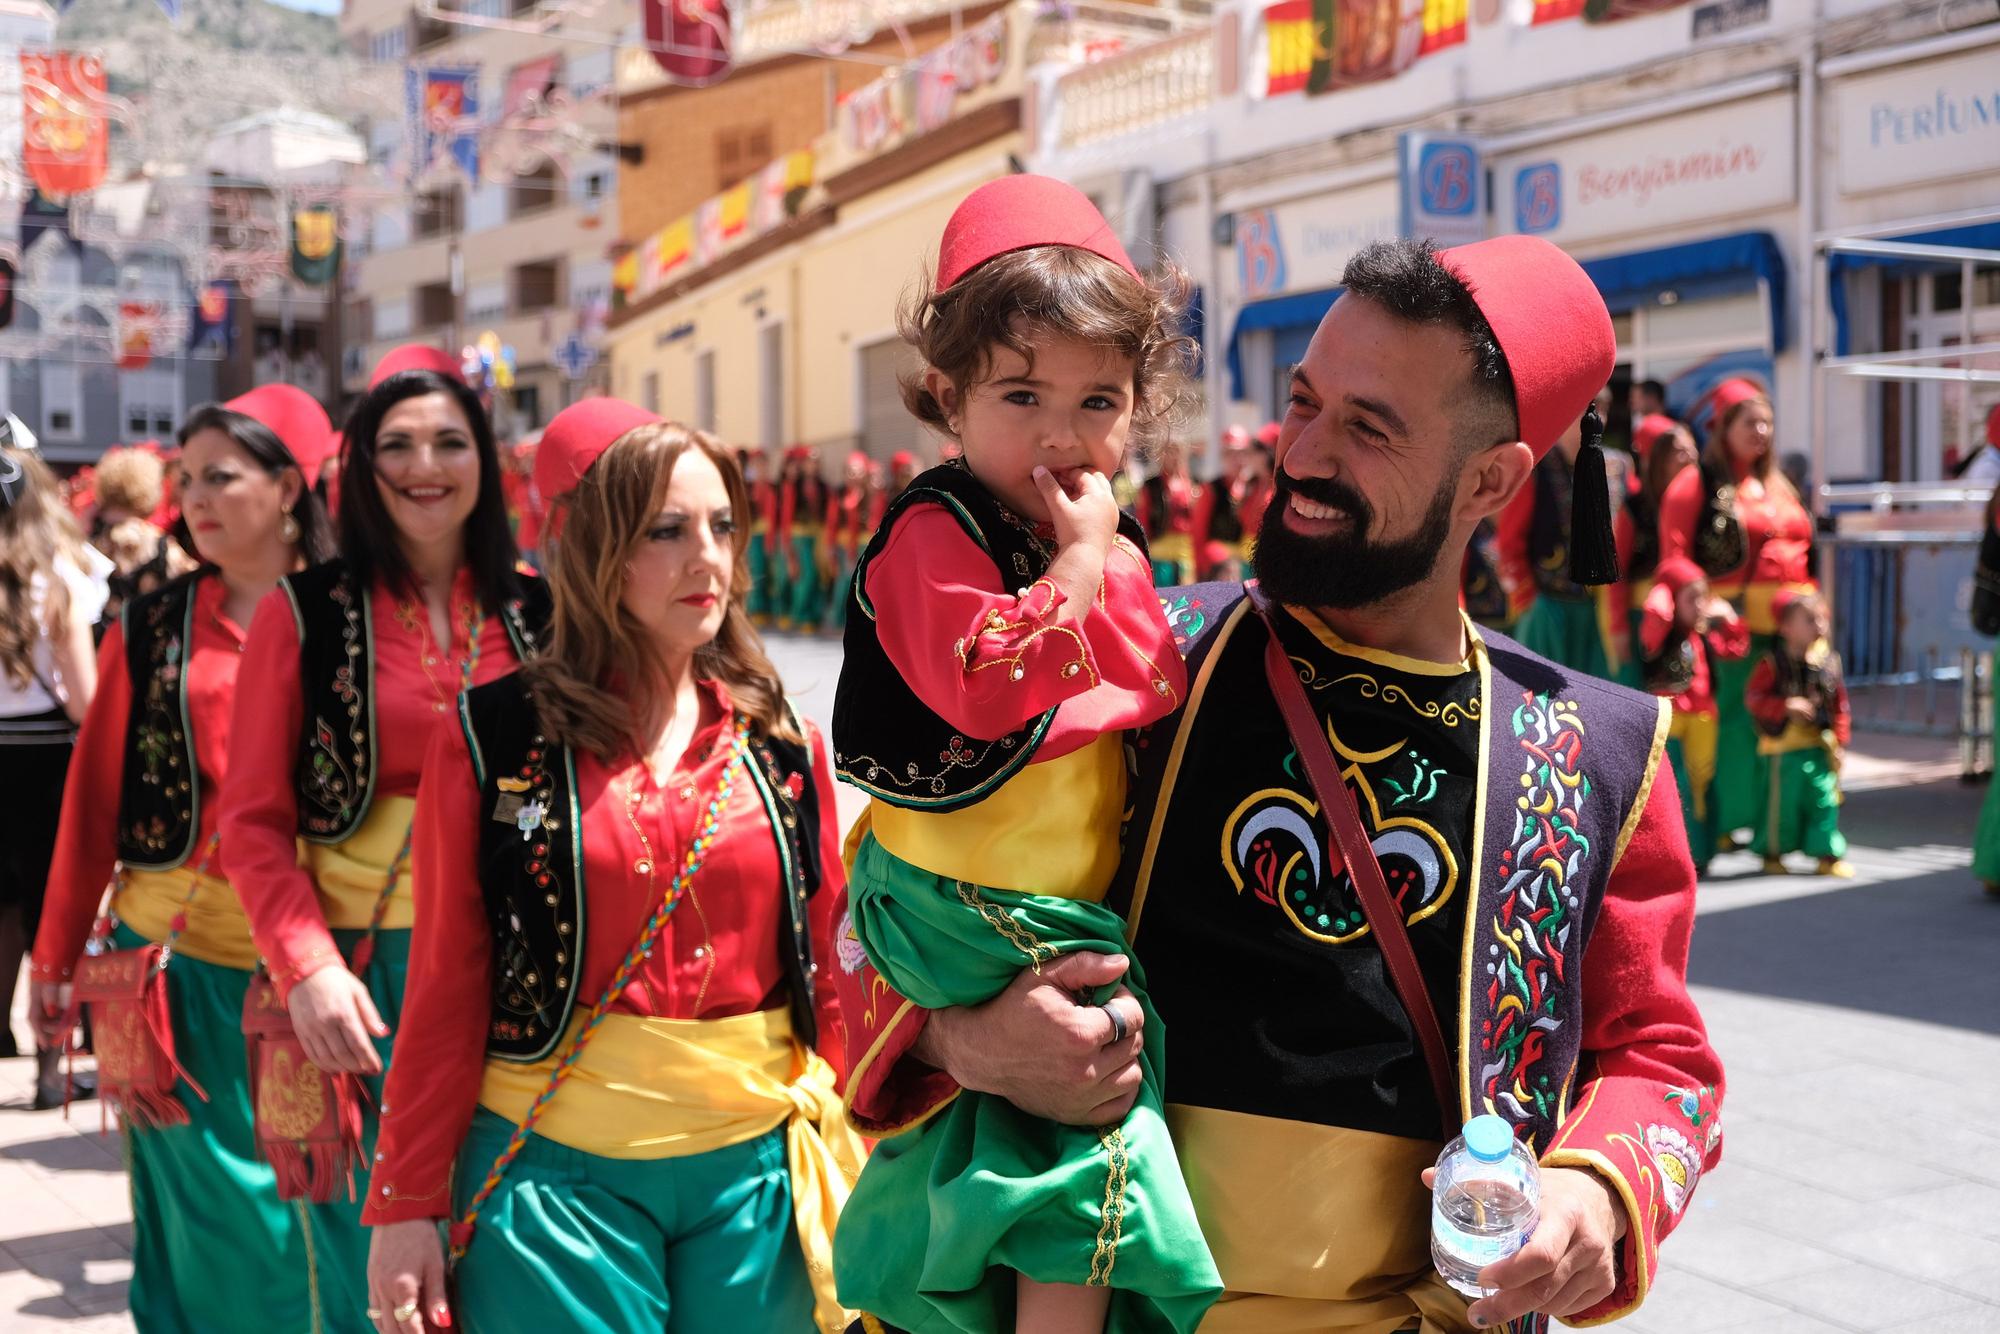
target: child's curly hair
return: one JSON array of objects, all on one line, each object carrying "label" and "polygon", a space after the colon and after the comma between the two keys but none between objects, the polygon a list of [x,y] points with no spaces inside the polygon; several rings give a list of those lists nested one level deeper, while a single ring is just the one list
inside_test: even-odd
[{"label": "child's curly hair", "polygon": [[[996,345],[1007,347],[1033,366],[1033,343],[1050,335],[1115,350],[1133,358],[1134,408],[1129,445],[1143,453],[1169,437],[1190,406],[1196,342],[1181,330],[1192,288],[1184,272],[1172,266],[1150,283],[1094,253],[1072,246],[1048,245],[1005,253],[990,259],[941,292],[928,271],[899,313],[898,332],[929,366],[945,374],[962,395],[991,371]],[[918,420],[949,436],[948,414],[924,385],[921,370],[901,379],[904,404]]]}]

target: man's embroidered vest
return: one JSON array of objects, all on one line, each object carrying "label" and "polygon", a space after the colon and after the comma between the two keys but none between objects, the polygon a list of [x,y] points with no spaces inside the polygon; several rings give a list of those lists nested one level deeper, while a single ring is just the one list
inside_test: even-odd
[{"label": "man's embroidered vest", "polygon": [[[876,632],[877,612],[865,592],[869,566],[888,541],[901,514],[917,503],[942,506],[989,556],[1003,585],[1024,588],[1044,576],[1055,552],[1026,521],[1010,513],[963,465],[947,464],[925,471],[888,507],[882,525],[857,562],[844,636],[844,658],[831,722],[835,769],[843,780],[892,805],[935,811],[955,810],[981,801],[1031,760],[1055,715],[1053,708],[1013,732],[996,739],[969,738],[931,710],[892,663]],[[1120,533],[1145,552],[1144,538],[1129,516],[1120,515]]]},{"label": "man's embroidered vest", "polygon": [[[499,1059],[530,1064],[551,1055],[576,1009],[577,966],[584,957],[588,910],[574,753],[566,746],[547,743],[524,679],[517,672],[460,695],[460,715],[480,790],[479,874],[492,942],[490,1013],[487,1053]],[[819,812],[809,747],[753,734],[747,776],[765,810],[778,855],[786,907],[778,949],[787,971],[793,1031],[807,1046],[816,1042],[815,971],[808,917],[810,899],[820,889]],[[763,892],[762,886],[743,886],[744,892]]]},{"label": "man's embroidered vest", "polygon": [[[365,818],[372,801],[377,749],[373,695],[373,593],[360,587],[346,563],[338,558],[281,580],[292,608],[300,637],[301,679],[307,700],[295,780],[300,836],[316,843],[337,844],[351,836]],[[501,612],[518,661],[527,661],[546,632],[550,613],[547,587],[538,577],[517,575],[521,591]]]},{"label": "man's embroidered vest", "polygon": [[192,854],[200,826],[200,786],[188,697],[187,660],[192,648],[194,600],[198,582],[216,573],[213,566],[203,566],[126,605],[120,618],[133,703],[128,719],[118,829],[118,856],[127,866],[161,870],[177,868]]},{"label": "man's embroidered vest", "polygon": [[[1505,1117],[1531,1147],[1550,1145],[1577,1078],[1582,1028],[1582,964],[1612,871],[1651,784],[1664,744],[1668,703],[1565,668],[1484,629],[1484,767],[1473,817],[1477,862],[1471,869],[1457,1004],[1438,1013],[1459,1069],[1460,1119],[1488,1111]],[[1182,717],[1177,712],[1137,738],[1131,838],[1144,839],[1156,800],[1171,803],[1164,819],[1135,948],[1145,955],[1156,1001],[1167,1014],[1179,985],[1210,1009],[1235,1004],[1235,992],[1198,961],[1166,961],[1147,943],[1185,876],[1205,862],[1232,809],[1245,796],[1221,774],[1179,772],[1170,790],[1161,790]],[[1188,656],[1190,729],[1224,728],[1233,754],[1264,744],[1290,748],[1261,664],[1267,635],[1236,583],[1162,590],[1170,621]],[[1258,1079],[1240,1065],[1245,1049],[1206,1053],[1189,1049],[1185,1030],[1169,1075],[1169,1101],[1194,1101],[1185,1090],[1225,1064],[1229,1079]],[[1319,889],[1352,897],[1337,856],[1328,852],[1325,873],[1344,883]],[[1327,823],[1315,813],[1306,824],[1320,849],[1329,848]],[[1434,1121],[1408,1130],[1419,1137],[1439,1133]],[[1339,948],[1374,948],[1365,939]],[[1173,970],[1195,975],[1176,983]],[[1251,1032],[1253,1015],[1237,1031]]]}]

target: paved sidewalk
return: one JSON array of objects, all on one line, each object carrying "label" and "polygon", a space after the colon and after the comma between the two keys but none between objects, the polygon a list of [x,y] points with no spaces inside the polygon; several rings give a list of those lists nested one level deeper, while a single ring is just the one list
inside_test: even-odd
[{"label": "paved sidewalk", "polygon": [[[1703,889],[1691,971],[1698,999],[1729,1071],[1724,1167],[1699,1187],[1687,1220],[1665,1248],[1665,1270],[1640,1314],[1616,1327],[1631,1334],[1804,1334],[1827,1331],[1945,1334],[2000,1334],[2000,901],[1987,901],[1969,877],[1967,848],[1982,790],[1957,784],[1953,758],[1941,747],[1865,737],[1849,771],[1850,798],[1844,819],[1859,876],[1850,882],[1767,876],[1747,852],[1723,855]],[[62,1113],[29,1114],[30,1062],[0,1060],[0,1332],[128,1330],[129,1210],[116,1137],[100,1137],[94,1103]],[[773,656],[810,717],[829,718],[840,653],[836,642],[778,639]],[[851,820],[863,801],[843,786],[840,813]]]}]

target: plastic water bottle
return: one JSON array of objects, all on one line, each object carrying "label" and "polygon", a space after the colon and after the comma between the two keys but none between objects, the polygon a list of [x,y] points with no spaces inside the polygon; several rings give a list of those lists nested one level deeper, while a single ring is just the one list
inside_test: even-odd
[{"label": "plastic water bottle", "polygon": [[1461,1136],[1449,1143],[1438,1159],[1433,1189],[1432,1255],[1435,1269],[1456,1290],[1475,1299],[1491,1295],[1477,1280],[1482,1269],[1517,1252],[1529,1239],[1539,1218],[1539,1164],[1515,1138],[1510,1125],[1502,1117],[1488,1114],[1467,1121]]}]

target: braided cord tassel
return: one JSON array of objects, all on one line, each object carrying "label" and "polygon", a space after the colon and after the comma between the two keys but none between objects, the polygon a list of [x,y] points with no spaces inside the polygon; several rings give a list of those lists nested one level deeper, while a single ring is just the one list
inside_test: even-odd
[{"label": "braided cord tassel", "polygon": [[704,825],[689,846],[680,868],[648,922],[578,1029],[525,1118],[515,1130],[463,1215],[450,1229],[450,1258],[454,1263],[462,1258],[471,1243],[480,1209],[500,1183],[508,1167],[526,1143],[555,1094],[575,1068],[586,1046],[643,961],[650,956],[658,936],[704,862],[717,833],[737,776],[747,757],[748,719],[739,715],[735,723],[731,756],[706,811]]}]

